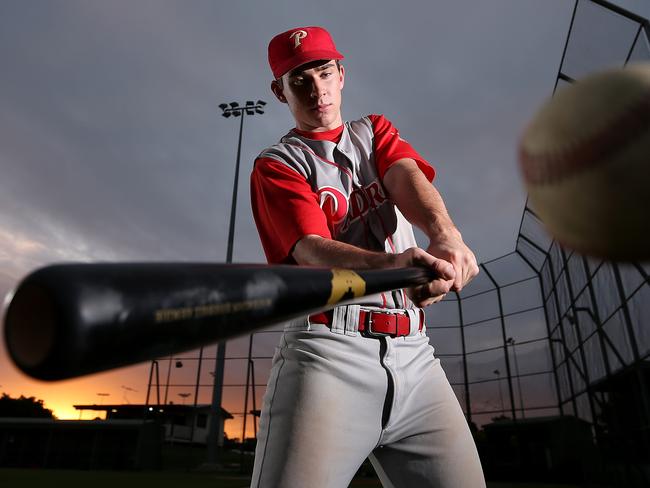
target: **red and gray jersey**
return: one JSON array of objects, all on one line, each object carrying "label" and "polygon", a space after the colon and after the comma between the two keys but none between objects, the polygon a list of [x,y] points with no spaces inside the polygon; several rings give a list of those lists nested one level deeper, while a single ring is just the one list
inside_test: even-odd
[{"label": "red and gray jersey", "polygon": [[[312,234],[348,243],[368,250],[398,253],[417,245],[410,225],[389,198],[382,182],[384,174],[393,163],[402,158],[412,158],[431,182],[435,174],[433,168],[400,136],[396,128],[382,115],[371,115],[358,120],[345,123],[337,129],[326,132],[309,133],[293,129],[276,144],[262,152],[256,160],[251,179],[251,193],[253,213],[268,263],[294,263],[291,253],[296,242],[306,235]],[[409,306],[401,292],[366,297],[358,303],[386,308],[404,308]]]}]

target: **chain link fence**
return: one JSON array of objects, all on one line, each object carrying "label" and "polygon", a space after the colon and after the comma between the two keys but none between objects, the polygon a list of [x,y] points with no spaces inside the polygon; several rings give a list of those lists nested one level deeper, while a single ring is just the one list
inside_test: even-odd
[{"label": "chain link fence", "polygon": [[[525,206],[514,252],[481,264],[481,274],[459,295],[447,297],[427,313],[427,331],[475,434],[488,477],[580,481],[587,478],[610,479],[615,486],[624,479],[624,486],[647,486],[650,461],[650,299],[650,263],[617,264],[587,258],[560,247],[546,233],[533,208]],[[602,0],[576,0],[555,84],[555,90],[593,71],[640,61],[650,61],[650,30],[648,21]],[[279,342],[280,326],[228,342],[223,407],[233,415],[226,430],[240,432],[239,438],[255,438],[257,431],[257,421],[275,345]],[[205,348],[200,356],[171,357],[155,386],[166,401],[177,401],[186,393],[191,393],[194,404],[211,403],[216,348]]]}]

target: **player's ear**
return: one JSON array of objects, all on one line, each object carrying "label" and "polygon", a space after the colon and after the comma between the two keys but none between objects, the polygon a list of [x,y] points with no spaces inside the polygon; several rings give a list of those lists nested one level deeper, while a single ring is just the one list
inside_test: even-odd
[{"label": "player's ear", "polygon": [[339,72],[341,87],[341,89],[343,89],[345,80],[345,70],[343,66],[344,65],[339,65]]},{"label": "player's ear", "polygon": [[286,98],[283,93],[283,88],[278,80],[273,80],[271,83],[271,89],[274,94],[279,101],[283,103],[287,102]]}]

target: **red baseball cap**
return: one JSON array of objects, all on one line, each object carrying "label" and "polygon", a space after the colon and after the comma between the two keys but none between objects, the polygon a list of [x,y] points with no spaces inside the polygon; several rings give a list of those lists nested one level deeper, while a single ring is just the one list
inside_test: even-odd
[{"label": "red baseball cap", "polygon": [[270,41],[268,48],[269,64],[276,80],[289,71],[303,64],[317,60],[344,59],[343,55],[339,53],[329,32],[322,27],[314,26],[295,28],[277,35]]}]

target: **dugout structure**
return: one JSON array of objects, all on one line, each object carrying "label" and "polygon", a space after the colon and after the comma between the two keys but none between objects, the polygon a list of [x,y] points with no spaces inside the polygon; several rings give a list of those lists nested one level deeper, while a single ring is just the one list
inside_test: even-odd
[{"label": "dugout structure", "polygon": [[[481,274],[458,296],[449,296],[427,315],[427,331],[474,432],[488,479],[608,482],[612,486],[650,486],[650,263],[619,264],[591,259],[564,249],[548,236],[534,210],[526,204],[513,252],[481,264]],[[576,0],[552,91],[593,71],[650,59],[650,28],[647,20],[603,0]],[[279,340],[280,328],[255,333],[228,343],[223,407],[234,415],[229,427],[249,441],[242,447],[252,449],[257,431],[257,420],[275,346]],[[148,383],[166,403],[188,394],[195,404],[210,402],[215,355],[213,348],[206,348],[200,357],[190,355],[160,360],[162,373]],[[250,466],[250,460],[242,452],[242,465]]]}]

